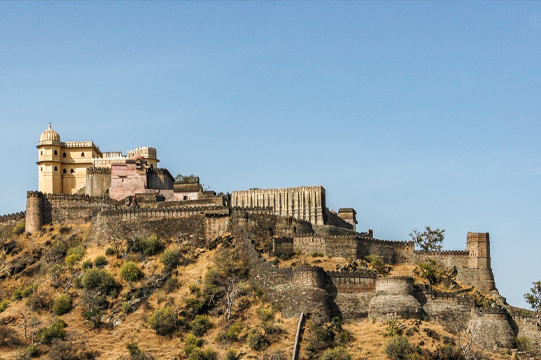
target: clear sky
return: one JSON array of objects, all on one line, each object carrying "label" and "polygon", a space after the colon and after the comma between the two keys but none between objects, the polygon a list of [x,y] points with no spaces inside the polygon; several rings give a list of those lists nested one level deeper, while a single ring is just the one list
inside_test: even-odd
[{"label": "clear sky", "polygon": [[63,140],[92,140],[104,151],[125,151],[138,146],[156,146],[161,164],[175,174],[197,174],[212,190],[228,192],[242,189],[324,185],[329,208],[352,207],[358,211],[359,232],[372,228],[377,239],[407,240],[409,232],[427,225],[446,229],[445,249],[465,249],[467,231],[491,233],[492,261],[498,289],[513,305],[527,307],[522,297],[541,276],[540,216],[541,2],[355,2],[293,1],[191,2],[1,2],[0,7],[0,150],[5,160],[0,181],[0,214],[25,210],[26,190],[38,189],[37,142],[50,121]]}]

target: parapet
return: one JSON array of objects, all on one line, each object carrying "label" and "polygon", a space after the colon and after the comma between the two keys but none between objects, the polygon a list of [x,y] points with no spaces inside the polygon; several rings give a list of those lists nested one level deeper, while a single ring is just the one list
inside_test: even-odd
[{"label": "parapet", "polygon": [[44,194],[42,192],[38,191],[27,191],[27,198],[43,198],[44,196]]},{"label": "parapet", "polygon": [[489,239],[489,233],[478,233],[468,232],[467,237],[467,242],[476,241],[488,241]]},{"label": "parapet", "polygon": [[417,255],[441,256],[469,256],[469,252],[468,251],[460,250],[452,250],[436,251],[420,250],[416,250],[415,253]]},{"label": "parapet", "polygon": [[26,212],[22,211],[24,212],[19,212],[1,216],[0,218],[0,222],[4,222],[17,221],[24,219],[25,219]]},{"label": "parapet", "polygon": [[414,278],[407,276],[391,276],[389,277],[382,277],[377,280],[376,285],[376,295],[397,295],[412,294],[413,290]]}]

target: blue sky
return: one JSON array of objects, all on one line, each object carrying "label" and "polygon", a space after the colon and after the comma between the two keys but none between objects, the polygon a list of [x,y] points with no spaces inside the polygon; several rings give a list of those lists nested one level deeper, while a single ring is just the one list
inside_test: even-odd
[{"label": "blue sky", "polygon": [[50,121],[63,140],[93,140],[103,151],[124,151],[139,146],[156,146],[161,164],[175,174],[199,174],[203,183],[218,191],[313,185],[326,187],[328,208],[353,207],[358,211],[359,231],[372,228],[377,238],[407,241],[410,231],[428,226],[446,228],[445,249],[464,249],[467,231],[491,232],[492,260],[498,290],[515,306],[526,306],[521,296],[541,277],[539,266],[540,203],[541,27],[541,2],[306,2],[24,2],[0,2],[0,150],[6,159],[1,179],[0,214],[24,211],[26,190],[37,189],[37,142]]}]

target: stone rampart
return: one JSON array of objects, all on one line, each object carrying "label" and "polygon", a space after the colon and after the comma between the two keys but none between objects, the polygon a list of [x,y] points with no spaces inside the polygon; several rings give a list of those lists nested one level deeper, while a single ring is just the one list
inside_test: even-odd
[{"label": "stone rampart", "polygon": [[26,214],[24,210],[23,212],[19,212],[0,216],[0,223],[6,223],[17,222],[21,220],[25,219]]},{"label": "stone rampart", "polygon": [[368,255],[376,255],[381,258],[384,262],[393,264],[411,261],[414,255],[414,241],[394,241],[375,239],[374,238],[362,237],[359,243],[359,257],[363,258]]},{"label": "stone rampart", "polygon": [[371,301],[369,307],[369,318],[380,321],[386,321],[397,318],[403,318],[407,319],[412,318],[422,318],[423,314],[423,310],[418,300],[413,295],[413,278],[409,277],[387,277],[376,280],[376,294]]},{"label": "stone rampart", "polygon": [[88,167],[86,170],[86,182],[85,193],[90,196],[102,196],[107,193],[111,186],[111,168],[105,167]]},{"label": "stone rampart", "polygon": [[473,308],[471,311],[471,319],[469,324],[469,328],[471,332],[473,342],[478,345],[489,348],[495,347],[506,348],[513,348],[514,342],[515,334],[508,320],[509,316],[506,310],[498,307],[483,307],[481,308]]},{"label": "stone rampart", "polygon": [[515,308],[510,309],[511,325],[516,334],[517,337],[526,337],[530,339],[534,347],[537,351],[541,351],[541,312],[537,312],[530,310]]}]

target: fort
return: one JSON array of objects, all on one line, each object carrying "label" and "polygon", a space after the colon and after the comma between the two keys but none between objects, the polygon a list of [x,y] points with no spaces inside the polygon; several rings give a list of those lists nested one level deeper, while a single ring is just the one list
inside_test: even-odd
[{"label": "fort", "polygon": [[432,319],[454,329],[470,329],[478,342],[486,345],[507,348],[511,347],[515,336],[527,334],[536,344],[541,344],[541,325],[538,314],[506,306],[484,307],[460,290],[439,292],[429,286],[415,283],[412,277],[383,276],[375,271],[361,268],[355,271],[326,271],[316,266],[300,266],[282,267],[265,259],[257,244],[268,241],[273,246],[267,255],[276,256],[319,253],[323,256],[362,259],[369,255],[376,255],[386,263],[415,265],[433,260],[456,275],[456,279],[462,286],[494,296],[498,295],[491,266],[489,233],[467,233],[465,250],[428,252],[416,250],[413,241],[393,241],[374,238],[372,230],[357,232],[356,210],[342,207],[337,214],[326,207],[326,193],[322,186],[234,191],[230,196],[202,190],[198,178],[185,181],[175,181],[167,169],[157,169],[157,151],[153,148],[137,148],[124,157],[120,152],[102,153],[92,142],[60,143],[60,136],[49,127],[41,136],[39,144],[39,191],[28,191],[26,212],[1,217],[1,222],[11,222],[26,218],[26,232],[34,233],[51,224],[90,223],[86,241],[100,244],[107,243],[112,238],[121,239],[155,233],[159,236],[178,238],[190,233],[198,246],[205,247],[223,234],[230,233],[236,240],[235,246],[249,260],[251,281],[263,289],[271,300],[281,304],[283,317],[297,317],[302,313],[318,312],[328,319],[337,316],[346,319],[368,318],[382,321],[397,318]]}]

